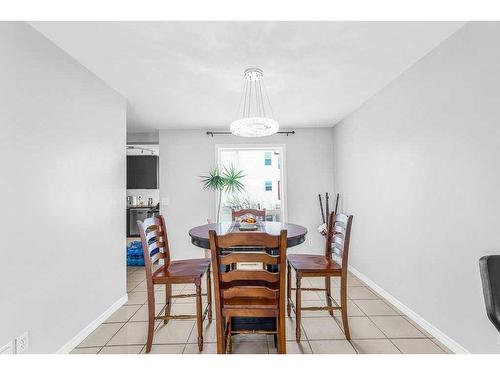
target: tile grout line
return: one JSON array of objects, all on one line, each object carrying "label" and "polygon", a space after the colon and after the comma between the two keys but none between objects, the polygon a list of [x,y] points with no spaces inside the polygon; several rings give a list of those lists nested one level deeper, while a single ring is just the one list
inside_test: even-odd
[{"label": "tile grout line", "polygon": [[350,300],[367,316],[403,316],[405,315],[400,312],[399,313],[395,307],[393,307],[389,302],[382,298],[381,299],[377,299],[384,303],[396,313],[395,315],[386,315],[388,314],[379,315],[369,314],[365,312],[364,311],[356,302],[357,301],[376,301],[373,299],[362,299]]},{"label": "tile grout line", "polygon": [[[177,345],[184,345],[181,353],[179,354],[184,354],[188,341],[194,327],[194,324],[187,336],[186,342],[184,344],[180,343],[176,343],[158,344],[154,344],[154,334],[153,336],[153,340],[152,347],[155,345],[170,345],[168,344]],[[178,292],[180,293],[178,294],[182,294],[182,293],[186,287],[187,286],[183,286]],[[170,298],[172,299],[171,303],[172,307],[175,303],[176,302],[174,298]],[[161,323],[155,329],[154,331],[156,331],[159,327]],[[165,304],[166,306],[166,302],[165,300]],[[191,320],[187,320],[185,321],[189,321]]]},{"label": "tile grout line", "polygon": [[[116,335],[120,331],[126,326],[124,325],[131,323],[131,320],[133,316],[135,316],[140,309],[147,304],[145,303],[140,306],[139,308],[123,325],[105,344],[103,347],[103,348],[107,346],[113,346],[108,344]],[[146,344],[143,344],[143,348],[144,346]],[[101,347],[101,349],[100,352],[102,349]],[[142,352],[142,347],[141,350]],[[141,353],[140,351],[139,354]]]},{"label": "tile grout line", "polygon": [[[345,336],[345,332],[342,325],[342,328],[338,320],[337,320],[334,315],[333,319],[339,328],[344,334],[344,338]],[[357,354],[359,354],[355,347],[354,346],[351,341],[353,339],[349,340],[346,339],[352,348],[355,352]],[[348,318],[349,320],[349,317]]]},{"label": "tile grout line", "polygon": [[[395,337],[392,339],[428,339],[430,340],[434,337],[427,337],[427,335],[419,329],[418,328],[417,326],[407,319],[407,317],[403,315],[396,316],[388,315],[390,316],[384,315],[375,315],[377,316],[371,315],[373,316],[368,316],[368,317],[377,328],[385,334],[382,329],[378,327],[378,325],[370,318],[375,317],[401,317],[409,323],[422,334],[425,336],[423,337],[410,337],[412,336],[406,337]],[[388,336],[386,337],[390,339]]]},{"label": "tile grout line", "polygon": [[435,339],[435,337],[431,336],[429,338],[428,333],[427,333],[423,331],[423,328],[422,328],[414,322],[408,317],[404,315],[403,314],[403,318],[406,320],[418,330],[427,338],[430,339]]},{"label": "tile grout line", "polygon": [[[187,336],[186,343],[185,341],[184,346],[181,354],[184,354],[185,351],[189,342],[189,339],[195,327],[196,325],[197,327],[197,321],[192,327],[188,335]],[[204,341],[203,345],[207,344]],[[202,324],[203,326],[203,321]]]},{"label": "tile grout line", "polygon": [[[340,326],[340,323],[335,315],[333,316],[318,316],[315,318],[333,318],[333,319],[342,332],[344,332],[343,327]],[[319,339],[317,340],[308,338],[307,334],[305,329],[303,329],[305,335],[308,339],[308,343],[310,347],[312,353],[314,354],[310,341],[331,341],[332,339]],[[354,302],[354,300],[349,299],[364,315],[358,317],[367,317],[369,318],[367,314]],[[336,340],[347,340],[350,345],[356,354],[360,354],[354,345],[353,346],[352,340],[340,339]],[[373,323],[377,329],[379,329],[384,336],[388,339],[384,332],[377,326],[375,324],[370,318],[369,320]],[[314,316],[303,317],[306,318],[314,318]],[[370,300],[382,300],[380,299],[367,299]],[[319,300],[326,303],[324,299]],[[351,316],[347,318],[352,318]],[[369,339],[368,337],[364,339]],[[395,347],[399,350],[399,348]],[[359,316],[354,316],[357,317]],[[384,338],[379,338],[382,339]]]},{"label": "tile grout line", "polygon": [[[369,319],[386,337],[401,353],[402,354],[404,354],[397,344],[392,340],[396,340],[400,339],[407,340],[423,340],[425,339],[433,341],[428,337],[416,327],[412,324],[418,331],[422,333],[426,337],[403,337],[391,338],[385,334],[382,329],[379,328],[376,323],[372,320],[370,316],[368,316]],[[402,315],[403,319],[406,317]],[[439,347],[438,345],[434,343],[435,345]],[[443,350],[440,348],[439,348],[439,349]],[[407,320],[409,319],[404,319]]]},{"label": "tile grout line", "polygon": [[[393,344],[394,345],[400,350],[403,355],[404,353],[399,348],[396,343],[393,342],[393,340],[427,340],[432,342],[432,339],[431,339],[427,337],[417,337],[419,338],[411,337],[400,337],[402,338],[397,338],[389,339]],[[437,347],[443,352],[439,354],[447,354],[440,346],[433,342],[433,344],[437,346]]]},{"label": "tile grout line", "polygon": [[311,352],[311,354],[314,354],[312,347],[310,343],[310,340],[307,340],[307,342]]},{"label": "tile grout line", "polygon": [[[123,325],[109,338],[111,339],[108,339],[102,347],[105,347],[115,336],[125,325],[127,323],[120,323]],[[101,349],[102,351],[102,348]]]},{"label": "tile grout line", "polygon": [[379,328],[377,324],[368,316],[368,319],[374,324],[377,329],[379,329],[386,338],[386,339],[390,341],[392,345],[394,345],[398,351],[402,354],[404,354],[401,350],[386,334],[383,330]]},{"label": "tile grout line", "polygon": [[[137,304],[138,305],[127,305],[130,306],[140,306],[132,316],[126,321],[125,322],[115,333],[104,345],[99,351],[98,353],[100,353],[104,347],[123,346],[140,346],[141,344],[130,344],[112,345],[108,345],[109,343],[118,333],[126,324],[144,322],[142,321],[131,321],[131,320],[137,313],[141,308],[147,305],[147,301],[141,305]],[[140,354],[146,345],[147,344],[142,344],[142,345],[141,349],[139,353]],[[153,329],[155,330],[158,328],[156,327]],[[103,322],[101,325],[104,324]],[[141,282],[140,281],[139,286]]]}]

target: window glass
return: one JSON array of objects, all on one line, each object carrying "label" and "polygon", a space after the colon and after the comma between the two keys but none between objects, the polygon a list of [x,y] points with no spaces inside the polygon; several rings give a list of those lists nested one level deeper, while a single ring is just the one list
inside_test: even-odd
[{"label": "window glass", "polygon": [[[219,165],[221,169],[232,166],[238,170],[242,171],[244,176],[241,181],[244,186],[244,190],[232,192],[222,191],[221,198],[222,203],[220,213],[221,221],[231,222],[232,218],[232,211],[243,209],[266,209],[266,220],[271,221],[281,221],[283,213],[282,191],[283,187],[281,182],[282,176],[282,171],[279,167],[283,165],[281,149],[266,148],[264,144],[261,148],[252,149],[224,148],[220,148],[219,159]],[[270,158],[272,164],[266,165],[262,161]]]}]

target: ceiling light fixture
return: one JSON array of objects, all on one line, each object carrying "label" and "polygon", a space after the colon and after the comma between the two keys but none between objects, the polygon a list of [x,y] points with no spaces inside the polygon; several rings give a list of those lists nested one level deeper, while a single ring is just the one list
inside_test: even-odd
[{"label": "ceiling light fixture", "polygon": [[274,117],[263,79],[263,71],[258,68],[249,68],[244,71],[245,85],[242,94],[238,111],[239,119],[234,121],[230,125],[230,130],[233,135],[244,137],[259,137],[268,136],[277,133],[279,129],[279,125],[277,121],[267,115],[269,114]]}]

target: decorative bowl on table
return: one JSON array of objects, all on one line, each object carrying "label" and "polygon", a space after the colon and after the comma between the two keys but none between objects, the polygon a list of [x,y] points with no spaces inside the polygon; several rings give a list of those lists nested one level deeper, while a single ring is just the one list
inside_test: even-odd
[{"label": "decorative bowl on table", "polygon": [[257,230],[258,228],[257,221],[255,217],[251,216],[243,217],[239,224],[239,229],[245,231]]}]

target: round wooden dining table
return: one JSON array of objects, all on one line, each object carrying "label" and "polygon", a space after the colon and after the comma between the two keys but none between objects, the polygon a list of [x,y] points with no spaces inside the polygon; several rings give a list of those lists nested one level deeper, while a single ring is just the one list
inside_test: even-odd
[{"label": "round wooden dining table", "polygon": [[[294,247],[304,242],[308,230],[304,227],[296,224],[288,223],[266,221],[261,223],[262,227],[260,231],[264,231],[269,234],[275,235],[279,235],[282,229],[287,229],[287,247]],[[218,235],[223,235],[232,231],[236,231],[232,222],[223,222],[217,223],[207,224],[195,227],[189,230],[189,236],[191,237],[191,241],[195,246],[207,249],[210,249],[209,238],[209,230],[215,230]],[[249,233],[247,232],[239,232],[242,233]]]}]

